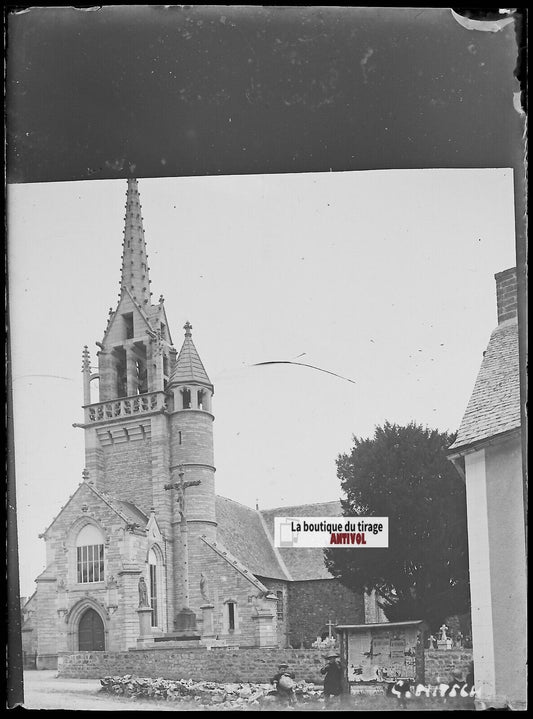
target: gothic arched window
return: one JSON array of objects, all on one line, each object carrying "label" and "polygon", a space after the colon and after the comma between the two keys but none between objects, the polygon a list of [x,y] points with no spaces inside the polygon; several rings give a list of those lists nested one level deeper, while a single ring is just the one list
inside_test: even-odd
[{"label": "gothic arched window", "polygon": [[156,546],[152,546],[149,551],[148,555],[149,575],[149,585],[150,605],[152,609],[152,626],[157,627],[162,625],[162,609],[163,571],[162,560],[160,551]]},{"label": "gothic arched window", "polygon": [[78,534],[76,540],[77,574],[77,583],[91,583],[104,581],[104,537],[101,531],[93,524],[86,524]]}]

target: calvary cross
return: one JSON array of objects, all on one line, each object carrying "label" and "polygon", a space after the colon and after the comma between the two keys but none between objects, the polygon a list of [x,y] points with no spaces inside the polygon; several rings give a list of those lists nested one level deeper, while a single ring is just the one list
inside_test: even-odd
[{"label": "calvary cross", "polygon": [[184,481],[184,470],[180,467],[178,472],[179,478],[179,482],[170,483],[164,485],[164,489],[167,490],[176,489],[178,494],[176,501],[179,506],[178,508],[182,520],[185,519],[185,489],[191,486],[196,486],[201,484],[201,480],[190,480]]},{"label": "calvary cross", "polygon": [[328,633],[330,639],[332,636],[332,629],[335,625],[336,624],[330,621],[332,620],[328,620],[328,622],[326,625],[328,628]]}]

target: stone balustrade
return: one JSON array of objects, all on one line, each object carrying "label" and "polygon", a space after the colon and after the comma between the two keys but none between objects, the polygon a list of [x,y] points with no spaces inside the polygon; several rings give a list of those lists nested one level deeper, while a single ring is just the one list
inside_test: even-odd
[{"label": "stone balustrade", "polygon": [[161,411],[166,409],[165,394],[161,391],[132,396],[93,404],[85,406],[85,420],[87,424],[113,419],[139,415],[151,412]]}]

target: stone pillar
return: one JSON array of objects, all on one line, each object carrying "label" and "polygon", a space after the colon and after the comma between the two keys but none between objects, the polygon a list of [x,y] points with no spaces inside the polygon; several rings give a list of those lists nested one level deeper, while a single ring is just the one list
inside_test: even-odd
[{"label": "stone pillar", "polygon": [[182,568],[183,606],[189,609],[189,603],[190,599],[189,594],[189,558],[188,535],[188,528],[186,520],[182,520],[180,527],[182,551],[182,559],[183,563]]},{"label": "stone pillar", "polygon": [[99,368],[99,390],[100,394],[99,401],[105,401],[116,398],[117,394],[117,374],[114,359],[111,352],[102,350],[97,353]]},{"label": "stone pillar", "polygon": [[206,639],[214,638],[215,634],[214,627],[214,616],[213,618],[214,604],[205,604],[200,607],[202,614],[202,641]]},{"label": "stone pillar", "polygon": [[87,425],[84,430],[85,450],[85,467],[89,474],[90,480],[94,482],[95,486],[99,488],[103,487],[104,473],[104,464],[103,451],[95,428]]},{"label": "stone pillar", "polygon": [[163,356],[163,346],[160,338],[152,338],[147,351],[148,390],[151,392],[154,391],[162,391],[164,387]]},{"label": "stone pillar", "polygon": [[132,347],[126,347],[126,361],[127,383],[127,396],[135,396],[138,392],[138,386],[137,369],[135,357]]},{"label": "stone pillar", "polygon": [[274,622],[274,617],[270,609],[265,609],[257,608],[257,614],[252,616],[252,618],[256,623],[255,629],[256,643],[259,647],[277,647],[276,628]]},{"label": "stone pillar", "polygon": [[152,609],[149,607],[141,607],[137,609],[139,621],[139,636],[137,640],[137,648],[143,648],[151,645],[154,643],[154,639],[152,635],[152,628],[151,624],[152,614]]},{"label": "stone pillar", "polygon": [[190,389],[191,397],[191,409],[198,409],[198,392],[201,388],[193,385]]}]

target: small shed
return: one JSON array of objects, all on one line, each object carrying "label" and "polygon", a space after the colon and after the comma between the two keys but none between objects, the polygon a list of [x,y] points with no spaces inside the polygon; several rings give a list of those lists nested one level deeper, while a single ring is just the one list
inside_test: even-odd
[{"label": "small shed", "polygon": [[336,629],[339,639],[341,657],[345,670],[345,681],[349,692],[355,694],[367,687],[384,687],[388,684],[404,679],[417,683],[424,683],[424,633],[427,627],[421,619],[412,621],[349,625],[337,625]]}]

